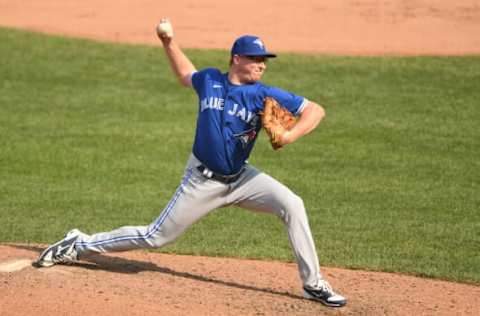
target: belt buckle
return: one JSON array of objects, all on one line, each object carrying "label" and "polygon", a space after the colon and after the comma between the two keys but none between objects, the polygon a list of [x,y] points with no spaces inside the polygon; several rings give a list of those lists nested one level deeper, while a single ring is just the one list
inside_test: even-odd
[{"label": "belt buckle", "polygon": [[209,169],[203,166],[203,170],[202,173],[205,177],[210,178],[214,177],[213,176],[213,171],[212,171]]},{"label": "belt buckle", "polygon": [[233,175],[224,175],[216,173],[211,170],[204,165],[201,165],[196,168],[202,173],[202,175],[210,179],[214,179],[225,184],[229,184],[236,181],[244,170],[244,168],[243,168],[237,173]]}]

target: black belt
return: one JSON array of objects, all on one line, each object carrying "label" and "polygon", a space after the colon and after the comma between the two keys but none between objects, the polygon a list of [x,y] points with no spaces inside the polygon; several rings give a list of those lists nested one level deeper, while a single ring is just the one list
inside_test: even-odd
[{"label": "black belt", "polygon": [[238,180],[245,169],[243,167],[238,173],[231,175],[224,175],[216,173],[212,171],[206,167],[202,165],[201,165],[197,167],[197,170],[201,172],[203,176],[207,177],[208,178],[216,180],[225,184],[229,184],[234,182]]}]

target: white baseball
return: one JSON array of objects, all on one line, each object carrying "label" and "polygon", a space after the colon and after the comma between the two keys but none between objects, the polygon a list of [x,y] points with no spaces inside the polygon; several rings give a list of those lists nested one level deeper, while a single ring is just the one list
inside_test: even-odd
[{"label": "white baseball", "polygon": [[171,38],[173,37],[173,31],[171,23],[167,20],[161,20],[159,24],[157,25],[156,30],[158,35],[162,37],[165,36]]}]

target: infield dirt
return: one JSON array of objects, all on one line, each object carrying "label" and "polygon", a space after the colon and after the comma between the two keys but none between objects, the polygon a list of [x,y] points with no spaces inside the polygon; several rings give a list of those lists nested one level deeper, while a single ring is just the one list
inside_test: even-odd
[{"label": "infield dirt", "polygon": [[[46,245],[0,245],[0,266],[19,267],[16,271],[0,272],[0,315],[56,314],[65,315],[318,315],[477,315],[480,310],[480,287],[395,274],[355,271],[324,267],[323,272],[337,290],[349,299],[346,308],[334,309],[302,299],[296,264],[290,263],[169,255],[138,251],[94,257],[76,265],[39,269],[24,264],[26,259],[32,261]],[[0,25],[9,26],[63,35],[109,41],[160,45],[153,30],[160,17],[167,16],[172,20],[179,43],[183,47],[228,49],[236,36],[250,32],[263,37],[269,49],[278,52],[292,52],[360,55],[447,55],[480,54],[480,4],[475,0],[422,0],[286,1],[265,0],[261,2],[250,0],[240,2],[192,1],[63,0],[23,1],[0,1]]]},{"label": "infield dirt", "polygon": [[0,4],[0,24],[58,34],[118,42],[160,44],[155,35],[155,27],[160,18],[165,16],[171,18],[179,44],[184,47],[229,49],[234,39],[242,34],[254,34],[262,37],[271,51],[279,51],[366,55],[453,55],[480,54],[480,3],[476,0],[353,0],[348,1],[326,0],[266,0],[262,1],[250,0],[237,1],[195,0],[160,1],[142,0],[86,0],[82,1],[68,0],[48,0],[36,1],[2,0]]},{"label": "infield dirt", "polygon": [[[0,272],[0,315],[46,315],[54,313],[58,315],[264,315],[475,315],[480,309],[480,287],[476,286],[395,274],[349,270],[324,267],[323,272],[337,290],[349,299],[347,307],[338,309],[328,308],[318,303],[302,299],[296,265],[292,263],[171,255],[136,251],[92,257],[73,266],[56,266],[49,268],[37,268],[29,266],[15,272],[5,273]],[[33,261],[46,245],[16,245],[0,245],[0,263],[29,259]]]}]

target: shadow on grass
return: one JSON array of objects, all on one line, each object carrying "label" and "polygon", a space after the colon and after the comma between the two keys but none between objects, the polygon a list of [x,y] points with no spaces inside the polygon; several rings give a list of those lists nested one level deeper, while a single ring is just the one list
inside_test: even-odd
[{"label": "shadow on grass", "polygon": [[[262,288],[209,277],[203,275],[186,272],[178,271],[168,268],[159,266],[150,262],[134,260],[110,255],[106,256],[100,255],[92,255],[81,259],[82,261],[74,263],[73,266],[91,270],[107,271],[117,273],[133,274],[148,271],[162,273],[178,277],[209,283],[236,288],[244,290],[255,291],[297,299],[305,299],[301,296],[292,294],[291,293],[278,291],[267,288]],[[5,244],[8,246],[15,248],[36,252],[39,254],[46,248],[34,245]],[[31,264],[36,267],[34,263]]]}]

